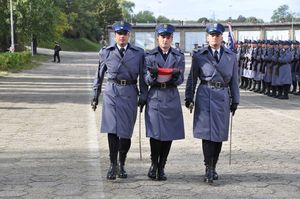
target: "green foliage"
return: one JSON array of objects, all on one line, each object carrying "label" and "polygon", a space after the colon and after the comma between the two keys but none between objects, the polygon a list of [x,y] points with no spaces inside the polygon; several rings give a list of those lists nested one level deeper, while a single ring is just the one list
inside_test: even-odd
[{"label": "green foliage", "polygon": [[271,18],[272,22],[291,22],[293,17],[292,13],[289,12],[289,6],[285,4],[283,5],[282,5],[277,9],[273,11],[273,14]]},{"label": "green foliage", "polygon": [[197,20],[198,23],[201,23],[205,24],[210,22],[208,18],[204,17],[202,17]]},{"label": "green foliage", "polygon": [[0,71],[8,71],[12,70],[17,67],[24,64],[28,64],[30,62],[31,54],[30,52],[26,51],[22,52],[10,53],[4,53],[0,54]]},{"label": "green foliage", "polygon": [[157,19],[157,23],[170,23],[170,21],[167,17],[163,16],[158,16]]},{"label": "green foliage", "polygon": [[154,12],[148,11],[141,11],[137,13],[134,18],[134,21],[140,23],[155,23],[156,21],[156,19],[153,13]]},{"label": "green foliage", "polygon": [[9,14],[9,1],[7,0],[0,0],[0,37],[0,52],[2,51],[6,51],[6,50],[9,46],[10,25],[9,20],[10,15]]},{"label": "green foliage", "polygon": [[103,1],[99,1],[95,6],[97,10],[97,15],[96,19],[98,22],[100,28],[101,26],[101,34],[105,34],[106,32],[106,26],[110,24],[112,24],[116,21],[118,21],[122,20],[122,11],[117,0],[101,0]]},{"label": "green foliage", "polygon": [[123,20],[129,22],[131,22],[133,13],[133,8],[135,7],[135,3],[134,3],[131,1],[123,0],[119,0],[120,8],[121,6],[122,12]]},{"label": "green foliage", "polygon": [[[59,41],[61,47],[63,51],[70,51],[89,52],[97,52],[100,50],[101,46],[98,42],[94,42],[89,40],[85,38],[74,39],[72,38],[61,38]],[[52,42],[41,42],[40,44],[40,48],[41,47],[52,49],[54,48],[54,43]]]}]

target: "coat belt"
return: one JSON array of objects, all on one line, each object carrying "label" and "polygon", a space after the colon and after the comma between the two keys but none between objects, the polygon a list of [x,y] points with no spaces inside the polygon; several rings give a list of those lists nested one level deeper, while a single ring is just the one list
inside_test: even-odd
[{"label": "coat belt", "polygon": [[138,83],[137,82],[137,80],[127,80],[113,79],[111,78],[107,80],[110,82],[112,82],[122,86],[131,85]]},{"label": "coat belt", "polygon": [[162,83],[158,83],[158,82],[151,86],[153,88],[158,88],[162,89],[169,88],[173,88],[177,87],[177,86],[170,82]]},{"label": "coat belt", "polygon": [[201,80],[201,83],[199,84],[205,85],[212,86],[210,87],[217,88],[226,88],[230,85],[227,83],[216,81],[209,81]]}]

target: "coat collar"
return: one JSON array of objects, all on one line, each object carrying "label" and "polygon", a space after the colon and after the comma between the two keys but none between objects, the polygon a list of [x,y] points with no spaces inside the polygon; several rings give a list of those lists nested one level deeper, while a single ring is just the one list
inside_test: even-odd
[{"label": "coat collar", "polygon": [[[221,54],[219,63],[216,62],[208,47],[205,47],[200,49],[199,53],[203,55],[208,54],[210,54],[207,56],[209,56],[211,61],[216,65],[221,65],[221,66],[225,64],[226,64],[227,61],[231,61],[233,52],[229,49],[224,47],[221,47]],[[234,55],[233,57],[235,57]]]},{"label": "coat collar", "polygon": [[165,61],[160,53],[158,49],[158,47],[156,47],[148,52],[147,54],[154,55],[155,57],[156,62],[158,66],[170,68],[175,66],[173,65],[177,64],[176,63],[178,55],[180,55],[180,52],[179,52],[175,49],[171,47],[170,50],[167,60]]}]

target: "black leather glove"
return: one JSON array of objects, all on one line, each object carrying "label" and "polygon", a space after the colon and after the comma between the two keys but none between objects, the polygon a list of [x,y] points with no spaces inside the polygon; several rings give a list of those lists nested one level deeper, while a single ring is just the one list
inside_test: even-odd
[{"label": "black leather glove", "polygon": [[185,99],[185,104],[186,108],[190,108],[191,104],[193,105],[194,103],[192,99],[188,98]]},{"label": "black leather glove", "polygon": [[173,70],[172,75],[172,79],[173,81],[177,81],[181,73],[179,69],[177,69],[177,68]]},{"label": "black leather glove", "polygon": [[144,111],[143,110],[143,108],[146,104],[146,101],[139,98],[138,103],[138,107],[140,107],[140,112]]},{"label": "black leather glove", "polygon": [[150,68],[149,67],[150,76],[154,79],[156,79],[158,76],[158,68],[154,67]]},{"label": "black leather glove", "polygon": [[238,103],[232,103],[230,107],[230,111],[232,112],[232,116],[234,116],[236,109],[237,111]]},{"label": "black leather glove", "polygon": [[91,101],[91,105],[93,110],[95,111],[97,107],[98,103],[98,98],[94,97]]}]

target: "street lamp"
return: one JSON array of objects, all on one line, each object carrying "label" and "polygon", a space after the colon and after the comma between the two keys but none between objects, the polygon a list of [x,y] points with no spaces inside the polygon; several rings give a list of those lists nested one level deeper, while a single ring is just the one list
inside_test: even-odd
[{"label": "street lamp", "polygon": [[14,34],[13,19],[13,11],[12,4],[12,0],[10,0],[10,13],[11,27],[11,41],[10,52],[11,52],[13,53],[15,49],[14,40]]}]

